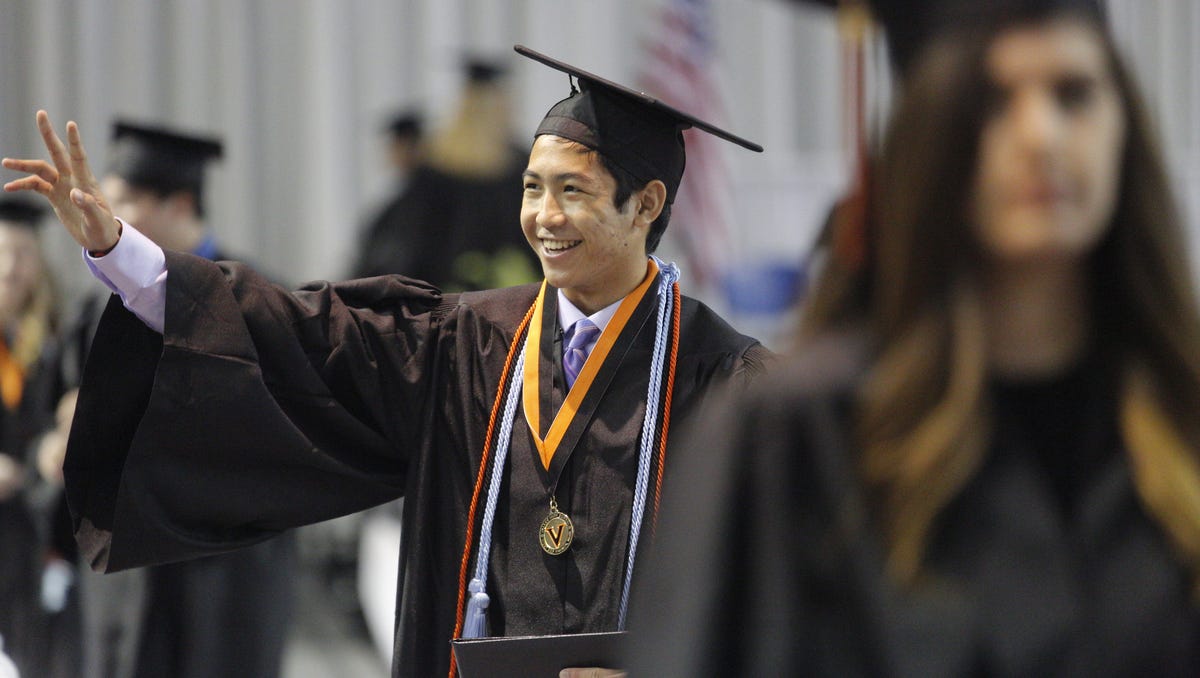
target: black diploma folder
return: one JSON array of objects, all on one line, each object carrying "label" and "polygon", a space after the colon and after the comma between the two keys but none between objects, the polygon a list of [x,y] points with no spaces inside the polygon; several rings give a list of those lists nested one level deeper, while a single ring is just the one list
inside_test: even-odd
[{"label": "black diploma folder", "polygon": [[452,645],[459,674],[463,678],[557,678],[559,671],[565,668],[584,667],[620,668],[625,632],[608,632],[558,635],[503,637],[453,640]]}]

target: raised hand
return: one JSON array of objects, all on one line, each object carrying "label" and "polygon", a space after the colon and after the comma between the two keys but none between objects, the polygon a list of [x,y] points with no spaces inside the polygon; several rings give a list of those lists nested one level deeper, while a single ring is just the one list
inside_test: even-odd
[{"label": "raised hand", "polygon": [[36,114],[37,126],[52,160],[3,158],[2,164],[5,168],[25,172],[30,175],[4,184],[4,191],[34,191],[47,198],[59,219],[78,243],[92,252],[107,252],[116,244],[120,235],[120,228],[101,192],[97,181],[91,171],[76,122],[68,122],[66,126],[68,141],[66,146],[54,130],[47,113],[40,109]]}]

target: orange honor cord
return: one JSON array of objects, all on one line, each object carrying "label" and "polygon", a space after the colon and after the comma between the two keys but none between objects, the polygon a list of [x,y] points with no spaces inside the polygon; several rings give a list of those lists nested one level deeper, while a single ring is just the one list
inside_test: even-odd
[{"label": "orange honor cord", "polygon": [[[499,438],[512,433],[512,418],[517,398],[521,398],[532,435],[544,464],[548,468],[553,455],[611,349],[660,272],[658,264],[652,259],[648,264],[646,278],[623,301],[601,335],[593,354],[599,352],[600,357],[594,361],[589,358],[543,441],[540,437],[538,364],[547,286],[543,284],[537,298],[522,322],[505,361],[505,377],[501,381],[493,408],[471,504],[460,572],[454,637],[476,637],[478,630],[466,618],[486,610],[485,575],[487,566],[483,556],[490,541],[490,523],[489,519],[498,486],[495,475],[503,465],[507,447],[493,444],[501,403],[505,401],[503,422],[499,429]],[[679,271],[670,265],[662,286],[671,285],[672,305],[669,330],[660,315],[657,346],[663,347],[663,333],[670,332],[672,336],[666,376],[657,369],[652,369],[650,402],[662,402],[661,427],[657,437],[659,452],[659,467],[654,484],[653,512],[657,515],[663,463],[679,345],[680,305],[681,296],[676,281]],[[490,462],[492,481],[480,544],[475,578],[467,587],[467,575],[475,533],[475,522]],[[642,468],[648,468],[654,438],[643,438]],[[476,596],[482,600],[478,610],[468,611],[466,603],[468,589],[472,592],[471,607],[476,606]],[[622,600],[621,628],[629,589],[628,574]],[[655,384],[663,384],[669,390],[660,399],[655,393]],[[456,663],[452,653],[450,661],[450,678],[456,674]],[[525,354],[519,353],[522,333],[526,344]],[[636,542],[636,526],[631,526],[631,544]],[[515,380],[515,372],[521,372],[523,379],[519,386]],[[655,348],[660,361],[663,357],[662,348]],[[635,500],[635,517],[641,515],[637,508],[639,502]],[[633,546],[628,569],[632,570]],[[551,510],[555,508],[552,495]]]},{"label": "orange honor cord", "polygon": [[[452,637],[457,638],[461,636],[464,620],[464,609],[468,569],[473,541],[474,528],[479,498],[486,478],[486,470],[491,452],[495,426],[505,390],[505,384],[512,381],[508,377],[520,345],[520,341],[534,314],[534,310],[544,294],[546,285],[544,281],[537,301],[527,312],[516,331],[508,352],[490,417],[480,464],[469,510],[463,555],[461,559],[455,629]],[[456,672],[455,657],[451,651],[449,677],[453,678]]]},{"label": "orange honor cord", "polygon": [[544,440],[540,437],[539,380],[539,359],[541,325],[545,288],[541,292],[534,306],[534,320],[530,325],[524,368],[523,404],[524,414],[543,465],[548,470],[557,448],[570,425],[608,354],[659,272],[657,264],[651,259],[648,263],[646,276],[636,289],[622,301],[615,314],[606,326],[563,404],[556,415]]},{"label": "orange honor cord", "polygon": [[5,341],[0,337],[0,400],[7,409],[14,410],[20,405],[24,383],[24,370],[18,362],[11,354]]}]

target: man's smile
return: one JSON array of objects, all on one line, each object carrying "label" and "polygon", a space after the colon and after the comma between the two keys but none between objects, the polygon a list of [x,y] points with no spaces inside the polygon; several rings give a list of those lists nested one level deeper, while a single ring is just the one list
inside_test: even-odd
[{"label": "man's smile", "polygon": [[541,241],[545,250],[549,252],[562,252],[573,248],[582,243],[582,240],[560,240],[542,239]]}]

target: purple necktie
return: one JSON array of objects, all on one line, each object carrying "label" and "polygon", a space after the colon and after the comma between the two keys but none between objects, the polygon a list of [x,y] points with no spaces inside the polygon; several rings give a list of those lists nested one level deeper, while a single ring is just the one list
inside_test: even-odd
[{"label": "purple necktie", "polygon": [[588,357],[588,347],[600,332],[600,328],[586,317],[577,321],[574,327],[574,333],[564,351],[563,362],[568,390],[572,387]]}]

